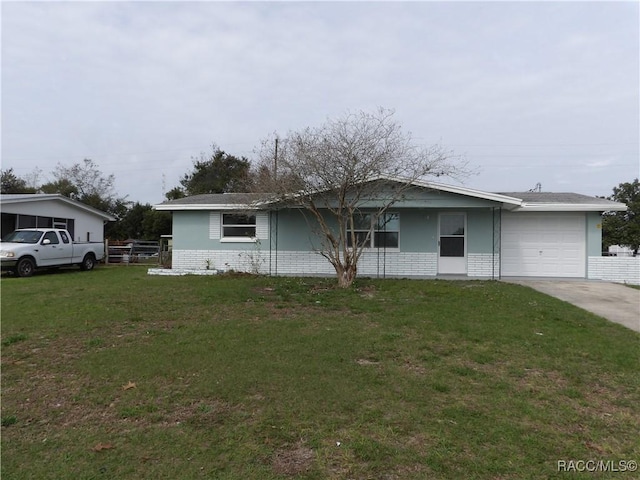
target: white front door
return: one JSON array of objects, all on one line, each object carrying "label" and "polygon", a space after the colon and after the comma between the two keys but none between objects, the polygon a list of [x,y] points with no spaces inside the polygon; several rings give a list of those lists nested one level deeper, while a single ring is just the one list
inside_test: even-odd
[{"label": "white front door", "polygon": [[463,213],[441,213],[439,217],[438,266],[438,274],[467,274],[466,246],[466,215]]}]

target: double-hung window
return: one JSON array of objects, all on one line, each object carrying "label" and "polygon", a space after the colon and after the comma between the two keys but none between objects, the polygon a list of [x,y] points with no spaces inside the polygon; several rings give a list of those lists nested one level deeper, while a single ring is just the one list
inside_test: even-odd
[{"label": "double-hung window", "polygon": [[371,214],[354,214],[353,219],[353,228],[352,230],[349,220],[347,226],[347,245],[352,248],[353,244],[353,238],[355,235],[355,241],[357,246],[371,247],[371,235],[372,221],[373,219]]},{"label": "double-hung window", "polygon": [[364,213],[354,215],[353,230],[348,223],[347,228],[347,246],[353,247],[352,236],[352,231],[355,235],[356,245],[368,248],[399,248],[399,238],[400,222],[398,213],[385,213],[375,218],[374,214]]},{"label": "double-hung window", "polygon": [[256,215],[250,215],[234,213],[222,213],[222,238],[256,238]]},{"label": "double-hung window", "polygon": [[374,227],[374,232],[373,239],[375,248],[399,248],[399,232],[400,228],[399,213],[385,213],[379,217]]}]

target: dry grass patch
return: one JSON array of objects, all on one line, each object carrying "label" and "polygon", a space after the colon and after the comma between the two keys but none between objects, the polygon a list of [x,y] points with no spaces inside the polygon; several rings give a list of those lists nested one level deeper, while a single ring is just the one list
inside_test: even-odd
[{"label": "dry grass patch", "polygon": [[274,453],[272,463],[274,472],[280,475],[293,476],[297,476],[306,472],[311,468],[315,457],[315,452],[301,440],[289,447],[279,449]]}]

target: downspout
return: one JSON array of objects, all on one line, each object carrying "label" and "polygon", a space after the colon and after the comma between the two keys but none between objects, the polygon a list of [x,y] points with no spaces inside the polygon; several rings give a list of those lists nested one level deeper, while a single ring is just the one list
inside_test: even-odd
[{"label": "downspout", "polygon": [[502,264],[501,243],[501,235],[502,213],[502,205],[499,209],[499,213],[498,234],[499,256],[499,263],[500,261],[499,268],[498,279],[502,278],[501,277],[502,271]]},{"label": "downspout", "polygon": [[276,215],[275,236],[275,274],[277,277],[278,273],[278,240],[279,218],[279,210],[276,210]]},{"label": "downspout", "polygon": [[[380,246],[377,242],[376,245],[377,267],[376,278],[380,278]],[[376,233],[376,226],[372,224],[371,236],[372,234],[372,241],[375,241]],[[384,271],[384,263],[383,265],[383,273]],[[383,279],[384,277],[384,272],[383,274]],[[384,262],[384,257],[383,260]]]},{"label": "downspout", "polygon": [[272,273],[272,250],[273,236],[272,225],[273,211],[269,209],[269,274],[271,277]]},{"label": "downspout", "polygon": [[385,220],[384,229],[384,239],[385,237],[383,256],[383,278],[387,279],[386,278],[386,260],[387,246],[386,227],[387,223]]},{"label": "downspout", "polygon": [[495,253],[496,249],[495,236],[496,221],[495,223],[495,207],[492,207],[492,280],[495,280]]}]

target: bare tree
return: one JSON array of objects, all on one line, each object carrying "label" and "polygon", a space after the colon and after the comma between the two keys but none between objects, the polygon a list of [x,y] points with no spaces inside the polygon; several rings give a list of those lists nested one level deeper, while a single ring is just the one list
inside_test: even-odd
[{"label": "bare tree", "polygon": [[92,159],[84,159],[82,163],[77,163],[68,167],[58,163],[52,174],[55,180],[39,186],[39,190],[44,193],[57,193],[74,198],[92,207],[102,210],[120,218],[129,203],[125,197],[118,197],[114,188],[115,178],[114,174],[106,175],[101,172],[98,165]]},{"label": "bare tree", "polygon": [[[272,194],[271,201],[300,207],[318,234],[317,252],[328,260],[335,269],[339,286],[346,288],[351,286],[357,274],[358,261],[367,247],[375,225],[385,224],[389,208],[402,200],[415,181],[426,177],[457,176],[466,173],[466,163],[439,146],[421,147],[414,144],[410,133],[404,132],[399,123],[393,119],[394,111],[381,108],[373,113],[349,113],[340,118],[330,119],[322,126],[290,133],[285,139],[277,139],[277,157],[274,146],[276,142],[265,141],[260,151],[260,159],[254,181],[258,190]],[[371,228],[362,227],[363,222],[369,223]]]}]

